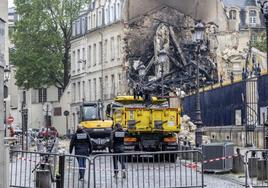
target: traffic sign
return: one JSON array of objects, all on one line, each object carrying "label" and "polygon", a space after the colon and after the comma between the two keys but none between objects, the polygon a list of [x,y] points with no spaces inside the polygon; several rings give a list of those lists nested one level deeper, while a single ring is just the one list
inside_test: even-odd
[{"label": "traffic sign", "polygon": [[14,122],[14,118],[11,116],[10,115],[7,119],[7,123],[10,124]]},{"label": "traffic sign", "polygon": [[67,111],[64,111],[64,116],[69,116],[69,111],[65,110]]}]

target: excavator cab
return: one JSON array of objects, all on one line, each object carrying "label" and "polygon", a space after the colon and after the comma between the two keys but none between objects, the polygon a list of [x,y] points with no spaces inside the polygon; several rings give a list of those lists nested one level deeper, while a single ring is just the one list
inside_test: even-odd
[{"label": "excavator cab", "polygon": [[112,129],[113,122],[110,120],[105,120],[103,116],[102,109],[103,111],[103,106],[102,102],[98,101],[96,102],[90,102],[86,103],[84,102],[80,107],[80,123],[88,133],[90,135],[93,147],[93,150],[104,150],[105,148],[109,148],[110,144],[110,136]]}]

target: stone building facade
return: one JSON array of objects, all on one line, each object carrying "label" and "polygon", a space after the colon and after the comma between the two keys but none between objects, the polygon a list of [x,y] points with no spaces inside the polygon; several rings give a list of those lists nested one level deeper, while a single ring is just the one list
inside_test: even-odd
[{"label": "stone building facade", "polygon": [[260,33],[264,31],[265,27],[263,17],[260,9],[257,4],[256,0],[223,0],[223,7],[225,11],[225,15],[227,19],[228,29],[224,31],[220,31],[217,37],[219,46],[218,47],[218,64],[219,74],[222,74],[224,80],[229,80],[232,72],[236,78],[241,78],[243,68],[247,67],[246,66],[246,58],[248,54],[249,65],[248,69],[250,70],[253,65],[251,64],[253,55],[256,57],[256,63],[260,65],[262,71],[267,70],[266,64],[262,54],[255,49],[249,50],[256,40]]}]

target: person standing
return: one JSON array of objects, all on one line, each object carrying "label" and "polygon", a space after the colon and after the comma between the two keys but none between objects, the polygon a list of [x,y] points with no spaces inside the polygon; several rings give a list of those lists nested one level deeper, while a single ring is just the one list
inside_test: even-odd
[{"label": "person standing", "polygon": [[90,137],[83,129],[82,125],[79,125],[78,124],[76,133],[74,134],[71,140],[70,145],[69,151],[71,155],[74,147],[75,149],[75,155],[78,155],[85,156],[85,157],[77,157],[77,159],[79,166],[79,180],[83,181],[84,179],[84,177],[86,165],[86,156],[88,156],[92,153],[92,145]]},{"label": "person standing", "polygon": [[122,163],[121,164],[122,172],[122,177],[125,178],[126,178],[126,173],[125,168],[126,170],[125,163],[125,157],[121,155],[120,157],[120,154],[120,153],[124,153],[124,142],[125,132],[122,127],[121,124],[117,123],[116,122],[114,129],[111,134],[111,147],[113,151],[113,153],[117,153],[118,155],[113,156],[114,172],[114,177],[117,177],[118,173],[118,162]]}]

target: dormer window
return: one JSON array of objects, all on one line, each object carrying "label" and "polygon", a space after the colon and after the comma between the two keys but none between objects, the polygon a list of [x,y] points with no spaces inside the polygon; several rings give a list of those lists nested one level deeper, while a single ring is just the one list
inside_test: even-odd
[{"label": "dormer window", "polygon": [[249,13],[249,23],[255,25],[257,21],[257,12],[254,10],[250,10]]},{"label": "dormer window", "polygon": [[235,10],[230,10],[229,14],[229,18],[232,20],[236,20],[237,18],[237,11]]}]

